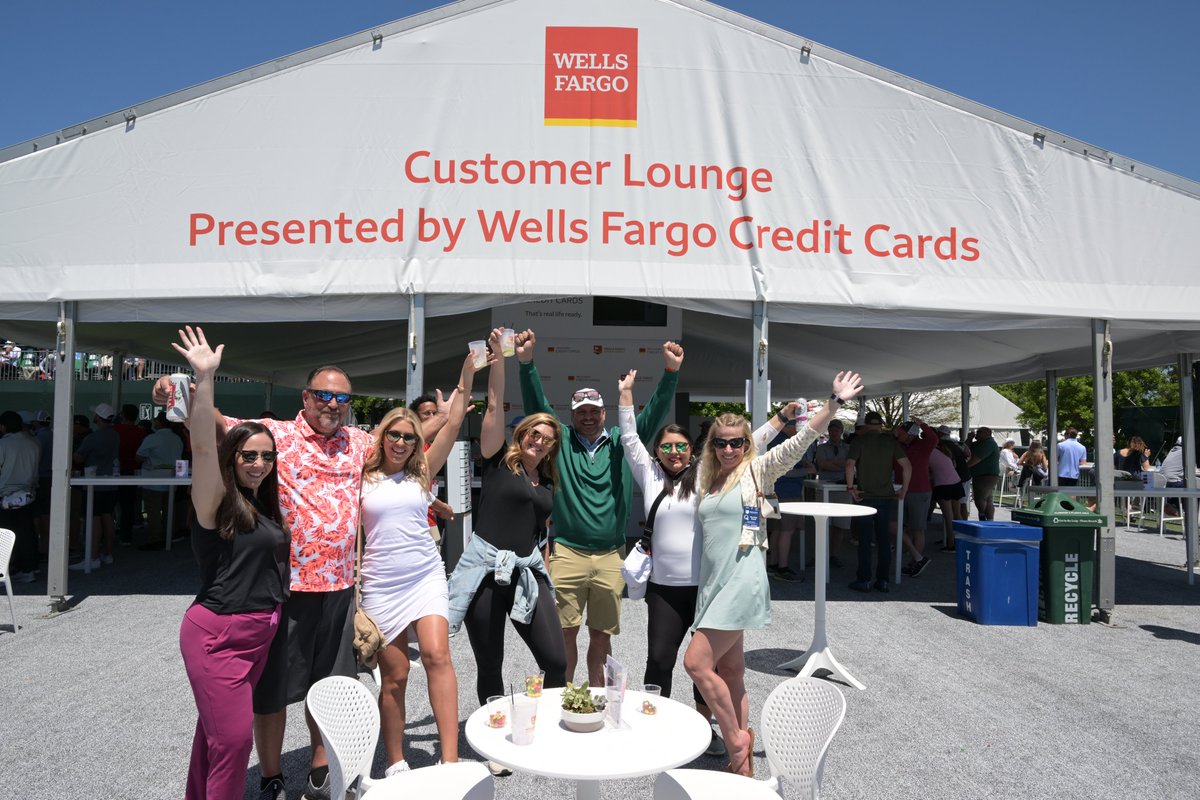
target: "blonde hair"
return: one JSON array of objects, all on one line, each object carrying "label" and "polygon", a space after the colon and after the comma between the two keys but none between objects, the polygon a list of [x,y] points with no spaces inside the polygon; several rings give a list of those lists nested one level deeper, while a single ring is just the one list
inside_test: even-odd
[{"label": "blonde hair", "polygon": [[740,483],[742,473],[757,454],[749,422],[738,414],[726,413],[716,417],[705,439],[700,459],[700,470],[697,478],[699,495],[706,495],[720,471],[720,464],[712,443],[718,429],[724,427],[740,428],[742,437],[746,440],[742,459],[725,482],[722,492],[727,492],[734,486]]},{"label": "blonde hair", "polygon": [[537,467],[541,480],[555,486],[559,483],[556,461],[559,450],[563,444],[561,440],[564,431],[554,416],[548,413],[536,413],[524,417],[515,428],[512,439],[503,457],[503,463],[516,475],[521,475],[523,468],[521,459],[522,443],[526,435],[537,425],[542,424],[550,426],[555,432],[555,443],[549,448]]},{"label": "blonde hair", "polygon": [[385,460],[383,452],[385,432],[398,421],[409,422],[418,438],[414,444],[408,458],[402,467],[408,475],[419,483],[424,491],[429,492],[431,479],[425,455],[425,443],[420,420],[415,413],[406,407],[400,405],[388,412],[373,431],[373,443],[371,452],[364,464],[363,479],[375,482],[382,479]]}]

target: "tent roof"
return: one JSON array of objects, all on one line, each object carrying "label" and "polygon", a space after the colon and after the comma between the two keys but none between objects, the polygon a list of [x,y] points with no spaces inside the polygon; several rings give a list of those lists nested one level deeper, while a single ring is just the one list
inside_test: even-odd
[{"label": "tent roof", "polygon": [[[1079,372],[1090,363],[1089,318],[1114,319],[1114,363],[1122,369],[1166,362],[1177,352],[1200,351],[1200,288],[1193,279],[1200,243],[1200,185],[1020,120],[710,4],[691,0],[617,0],[566,5],[550,0],[465,0],[142,104],[0,152],[0,279],[8,290],[0,308],[11,335],[45,339],[59,300],[80,300],[81,346],[157,353],[179,320],[221,323],[233,371],[293,384],[317,361],[340,361],[386,394],[403,385],[405,294],[427,295],[427,373],[434,382],[487,309],[520,298],[574,294],[626,295],[684,306],[686,343],[700,346],[709,375],[696,371],[694,395],[735,395],[748,360],[751,302],[769,303],[775,390],[791,392],[848,365],[869,374],[876,392],[1038,377],[1048,369]],[[553,77],[604,74],[591,69],[554,70],[556,56],[584,46],[633,56],[636,99],[616,125],[586,117],[561,126]],[[592,176],[566,183],[420,183],[434,160],[482,159],[487,152],[522,165],[538,159],[591,163]],[[264,220],[336,220],[338,214],[404,230],[403,242],[335,241],[331,243],[264,244]],[[721,189],[639,186],[655,164],[717,168]],[[486,241],[493,214],[531,218],[532,241]],[[690,241],[685,254],[665,226],[648,242],[654,220],[712,228],[714,242]],[[463,221],[462,238],[421,241],[422,217]],[[733,190],[736,167],[769,172],[756,188]],[[225,244],[203,227],[229,221]],[[620,224],[606,233],[604,212],[620,213]],[[628,220],[646,223],[632,241]],[[256,229],[242,243],[240,223]]]}]

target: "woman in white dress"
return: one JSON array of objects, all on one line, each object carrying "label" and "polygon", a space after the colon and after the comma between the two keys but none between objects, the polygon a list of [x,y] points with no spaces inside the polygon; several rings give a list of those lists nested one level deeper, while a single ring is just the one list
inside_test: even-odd
[{"label": "woman in white dress", "polygon": [[431,477],[444,465],[466,412],[475,370],[468,355],[452,399],[449,418],[426,451],[419,417],[403,406],[387,413],[375,430],[375,446],[363,469],[362,516],[365,537],[362,568],[362,605],[380,629],[387,644],[379,654],[381,730],[389,765],[386,776],[409,769],[404,754],[405,695],[409,670],[408,646],[410,630],[415,632],[428,684],[428,692],[439,735],[442,762],[457,762],[458,725],[457,682],[449,652],[447,583],[443,563],[430,533],[427,516],[433,498],[429,491]]}]

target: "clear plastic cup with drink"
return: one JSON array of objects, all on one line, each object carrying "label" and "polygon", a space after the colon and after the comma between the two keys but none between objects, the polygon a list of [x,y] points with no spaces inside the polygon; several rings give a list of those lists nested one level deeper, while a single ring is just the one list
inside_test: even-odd
[{"label": "clear plastic cup with drink", "polygon": [[500,340],[503,357],[511,357],[515,355],[515,330],[511,328],[504,328]]},{"label": "clear plastic cup with drink", "polygon": [[511,722],[513,743],[517,745],[528,745],[533,743],[539,699],[523,694],[515,694],[512,698],[512,711]]}]

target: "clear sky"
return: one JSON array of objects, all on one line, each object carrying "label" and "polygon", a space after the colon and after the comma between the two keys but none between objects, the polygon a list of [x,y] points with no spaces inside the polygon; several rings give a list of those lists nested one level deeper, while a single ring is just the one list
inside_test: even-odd
[{"label": "clear sky", "polygon": [[[823,44],[1122,155],[1200,181],[1200,53],[1200,0],[1007,0],[998,3],[963,0],[722,0],[721,5]],[[10,145],[259,63],[440,5],[432,0],[208,0],[189,4],[162,0],[66,0],[55,4],[6,1],[0,4],[0,146]]]}]

